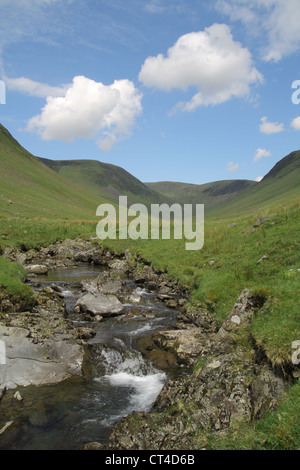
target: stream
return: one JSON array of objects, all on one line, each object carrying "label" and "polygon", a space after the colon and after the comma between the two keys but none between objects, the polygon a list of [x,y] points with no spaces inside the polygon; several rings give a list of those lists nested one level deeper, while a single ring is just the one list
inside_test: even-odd
[{"label": "stream", "polygon": [[[84,264],[75,268],[53,271],[44,276],[39,276],[34,281],[42,287],[56,285],[64,292],[67,314],[76,326],[92,327],[97,334],[87,342],[90,359],[89,372],[86,376],[72,379],[56,385],[36,387],[27,387],[20,390],[23,400],[21,404],[15,400],[11,391],[3,397],[1,404],[1,420],[16,422],[9,432],[1,436],[0,449],[23,450],[68,450],[77,449],[89,442],[106,443],[113,425],[123,417],[134,411],[149,411],[165,383],[167,379],[167,373],[157,369],[143,357],[136,347],[137,341],[142,335],[166,328],[175,323],[177,311],[167,308],[162,302],[157,300],[154,293],[138,287],[126,275],[122,275],[127,289],[131,293],[129,302],[125,304],[125,312],[122,316],[106,318],[101,322],[93,323],[84,321],[74,311],[75,304],[82,293],[81,281],[96,278],[109,269],[98,266]],[[134,315],[127,315],[133,311]]]}]

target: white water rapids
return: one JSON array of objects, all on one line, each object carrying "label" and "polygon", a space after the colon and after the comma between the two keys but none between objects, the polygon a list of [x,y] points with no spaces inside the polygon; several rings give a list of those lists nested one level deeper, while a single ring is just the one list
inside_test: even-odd
[{"label": "white water rapids", "polygon": [[[123,388],[124,394],[128,394],[129,404],[122,412],[112,416],[108,419],[102,421],[103,424],[110,425],[122,417],[134,411],[149,411],[163,387],[166,380],[166,374],[156,369],[150,364],[146,363],[142,356],[139,352],[131,350],[126,350],[124,358],[124,353],[114,349],[104,349],[102,352],[103,362],[106,372],[104,376],[94,379],[95,382],[102,383],[106,381],[113,387]],[[125,344],[120,340],[115,340],[125,349]]]}]

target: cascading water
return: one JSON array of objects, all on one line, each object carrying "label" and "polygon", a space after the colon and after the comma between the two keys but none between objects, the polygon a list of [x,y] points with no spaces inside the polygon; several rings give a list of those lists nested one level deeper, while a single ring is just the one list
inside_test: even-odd
[{"label": "cascading water", "polygon": [[150,364],[145,361],[139,352],[127,349],[125,343],[118,339],[118,346],[122,347],[123,351],[104,348],[102,352],[103,362],[105,369],[105,375],[94,379],[95,382],[102,383],[106,381],[113,387],[117,387],[122,390],[124,398],[127,397],[127,403],[122,412],[103,421],[103,424],[110,425],[122,417],[127,415],[134,411],[149,411],[151,407],[161,390],[167,377],[165,373],[159,371]]},{"label": "cascading water", "polygon": [[[135,349],[136,342],[141,336],[174,323],[177,312],[168,308],[156,299],[154,294],[135,286],[133,282],[125,279],[128,283],[129,293],[128,301],[124,302],[125,310],[124,316],[133,309],[136,313],[124,321],[120,318],[110,318],[92,325],[97,335],[87,342],[94,370],[90,378],[76,379],[52,386],[37,387],[29,387],[22,390],[22,418],[20,418],[20,405],[8,394],[2,399],[1,408],[4,421],[15,421],[18,425],[13,433],[5,433],[5,438],[0,444],[0,449],[41,449],[45,450],[76,449],[82,445],[92,441],[103,443],[107,441],[112,427],[118,420],[134,411],[149,411],[167,379],[166,373],[158,370]],[[38,278],[41,287],[55,285],[61,288],[65,296],[66,308],[75,325],[92,326],[73,314],[75,304],[80,294],[80,280],[93,279],[103,272],[103,268],[84,265],[70,270],[50,272],[48,276]]]}]

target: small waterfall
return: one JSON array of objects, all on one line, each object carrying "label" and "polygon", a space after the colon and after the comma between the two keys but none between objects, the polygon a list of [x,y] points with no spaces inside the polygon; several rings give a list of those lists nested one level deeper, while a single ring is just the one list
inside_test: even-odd
[{"label": "small waterfall", "polygon": [[103,424],[110,426],[116,421],[134,411],[149,411],[164,385],[167,377],[165,373],[159,371],[151,364],[146,362],[138,351],[129,350],[122,341],[118,339],[118,349],[110,348],[103,348],[102,353],[103,364],[105,368],[105,376],[93,379],[99,383],[106,381],[112,386],[123,390],[124,395],[127,395],[128,403],[126,407],[122,410],[122,414],[118,414],[109,418],[104,420]]}]

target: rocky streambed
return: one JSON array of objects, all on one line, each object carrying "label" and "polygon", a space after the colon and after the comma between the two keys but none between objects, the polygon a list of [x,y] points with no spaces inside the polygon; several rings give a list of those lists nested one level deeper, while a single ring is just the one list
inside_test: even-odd
[{"label": "rocky streambed", "polygon": [[189,293],[180,287],[176,279],[171,281],[165,273],[157,272],[145,260],[133,259],[129,252],[117,255],[101,248],[96,242],[78,239],[65,241],[43,249],[24,252],[6,248],[4,256],[25,266],[30,275],[29,282],[36,294],[34,307],[27,312],[7,298],[0,307],[0,340],[6,344],[6,363],[0,366],[0,449],[79,449],[143,450],[201,449],[206,447],[208,434],[214,433],[221,436],[239,421],[249,422],[259,418],[276,407],[286,387],[292,381],[292,369],[284,371],[274,370],[261,349],[252,342],[249,327],[254,316],[260,312],[264,302],[245,288],[222,326],[216,324],[209,314],[186,307]]},{"label": "rocky streambed", "polygon": [[0,365],[0,449],[75,449],[91,441],[107,442],[111,429],[116,422],[133,411],[149,411],[168,378],[175,373],[184,373],[184,369],[171,352],[166,357],[163,351],[157,351],[155,361],[143,354],[139,342],[156,331],[163,331],[174,325],[180,307],[186,300],[173,283],[167,280],[166,274],[154,273],[148,264],[137,269],[136,263],[130,263],[130,253],[119,258],[91,241],[72,241],[68,240],[45,249],[24,252],[9,249],[3,254],[11,260],[21,262],[29,274],[28,282],[35,292],[35,306],[29,311],[25,312],[6,298],[0,322],[0,341],[6,345],[6,361]]}]

